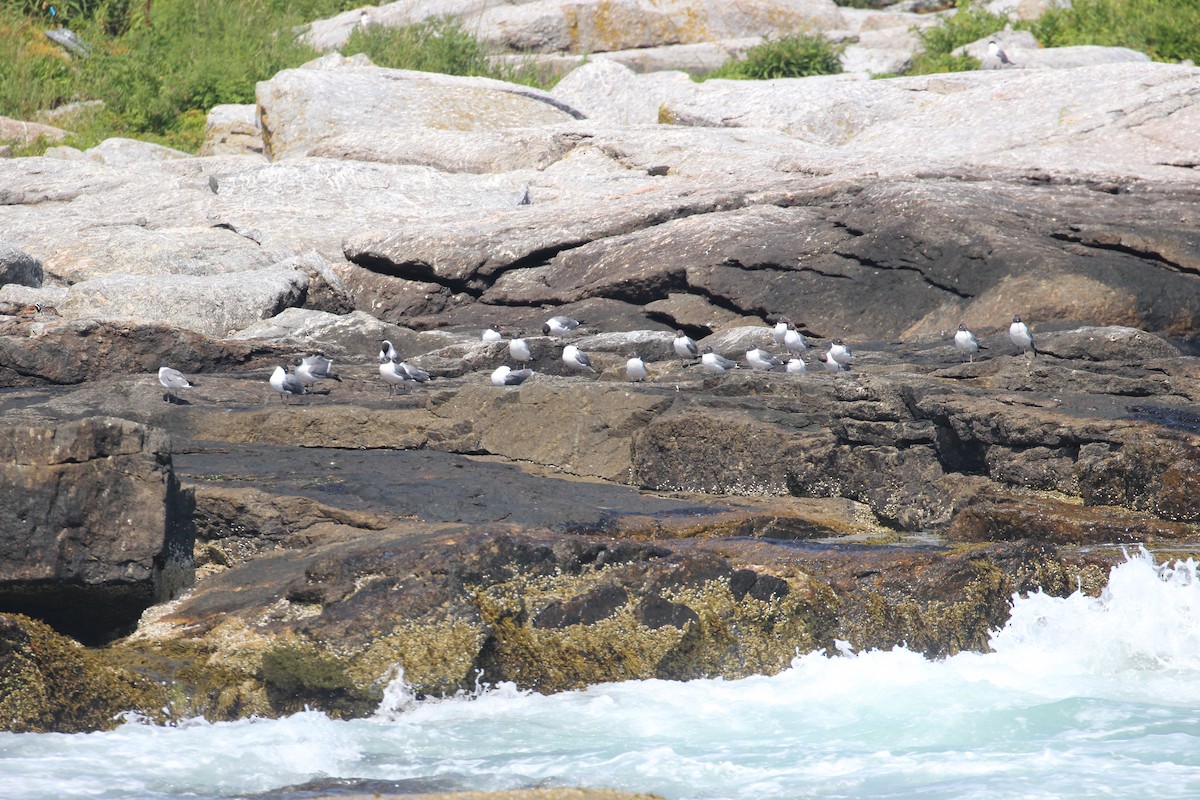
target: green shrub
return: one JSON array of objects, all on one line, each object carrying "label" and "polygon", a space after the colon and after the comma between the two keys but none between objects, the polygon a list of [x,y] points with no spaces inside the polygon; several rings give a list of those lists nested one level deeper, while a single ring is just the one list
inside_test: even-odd
[{"label": "green shrub", "polygon": [[412,25],[386,28],[377,26],[356,29],[342,49],[346,55],[364,53],[375,64],[382,67],[433,72],[451,75],[480,76],[547,88],[553,82],[529,66],[521,67],[506,65],[493,60],[478,39],[463,29],[456,18],[448,16],[430,19]]},{"label": "green shrub", "polygon": [[1041,18],[1025,25],[1044,46],[1061,46],[1086,44],[1127,47],[1145,53],[1155,60],[1176,62],[1187,59],[1200,63],[1200,4],[1194,0],[1077,0],[1069,7],[1053,8],[1044,13]]},{"label": "green shrub", "polygon": [[992,13],[965,3],[959,6],[955,14],[943,18],[940,24],[917,30],[921,49],[913,59],[907,74],[916,75],[976,69],[981,65],[974,57],[952,55],[952,50],[1003,30],[1011,21],[1006,15]]},{"label": "green shrub", "polygon": [[803,77],[842,73],[841,58],[844,45],[835,44],[819,34],[803,34],[783,35],[777,38],[769,37],[761,44],[748,50],[742,59],[731,59],[715,70],[703,76],[703,79],[718,78],[758,80]]}]

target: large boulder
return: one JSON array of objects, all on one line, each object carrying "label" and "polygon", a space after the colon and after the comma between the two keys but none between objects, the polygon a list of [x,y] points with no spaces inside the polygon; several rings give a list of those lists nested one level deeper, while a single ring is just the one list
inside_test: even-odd
[{"label": "large boulder", "polygon": [[404,160],[402,152],[389,159],[386,153],[430,146],[428,139],[445,139],[450,144],[466,151],[457,155],[466,169],[475,162],[489,163],[488,171],[529,165],[528,157],[536,164],[536,144],[532,154],[506,152],[488,133],[499,130],[542,127],[576,118],[563,103],[538,90],[483,78],[453,78],[432,73],[384,69],[350,63],[338,68],[306,68],[286,70],[259,84],[256,91],[265,152],[272,160],[353,151],[360,160]]},{"label": "large boulder", "polygon": [[112,418],[93,418],[61,423],[8,421],[0,438],[0,552],[0,609],[41,618],[65,633],[89,643],[103,642],[130,631],[145,607],[169,599],[190,580],[192,540],[190,493],[181,489],[172,472],[168,444],[161,433],[128,421]]}]

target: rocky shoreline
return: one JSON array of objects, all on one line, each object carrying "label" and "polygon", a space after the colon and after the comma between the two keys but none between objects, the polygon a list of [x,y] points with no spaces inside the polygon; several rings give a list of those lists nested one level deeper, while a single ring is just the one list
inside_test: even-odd
[{"label": "rocky shoreline", "polygon": [[[96,730],[127,709],[159,721],[286,714],[307,707],[344,717],[370,715],[399,671],[417,696],[451,694],[501,680],[546,693],[629,678],[737,677],[783,670],[798,652],[906,646],[934,657],[986,646],[1017,592],[1098,592],[1125,547],[1192,556],[1200,543],[1200,247],[1193,235],[1199,188],[1187,121],[1199,119],[1200,69],[1151,63],[879,81],[712,82],[660,97],[670,125],[614,122],[613,65],[585,65],[558,98],[490,81],[404,73],[332,56],[259,85],[260,153],[124,160],[16,159],[0,161],[0,409],[0,537],[0,719],[7,730]],[[773,346],[769,325],[786,313],[810,339],[806,375],[745,369],[746,350]],[[273,368],[314,351],[333,359],[340,377],[285,403],[266,381]],[[536,374],[521,386],[492,386],[490,372],[512,361],[506,344],[479,340],[488,325],[527,333]],[[393,395],[379,378],[377,352],[385,339],[433,379]],[[743,366],[716,376],[672,351],[677,328]],[[829,374],[815,357],[840,337],[856,350],[851,371]],[[1038,354],[1018,353],[1005,332],[1014,312],[1031,322]],[[168,364],[196,382],[169,403],[155,374]],[[552,313],[584,319],[583,329],[564,338],[536,334]],[[596,375],[572,373],[558,356],[568,341],[589,353]],[[968,360],[952,343],[964,321],[987,349]],[[648,364],[648,379],[631,384],[622,369],[632,349]],[[626,75],[625,90],[651,92],[651,84]]]}]

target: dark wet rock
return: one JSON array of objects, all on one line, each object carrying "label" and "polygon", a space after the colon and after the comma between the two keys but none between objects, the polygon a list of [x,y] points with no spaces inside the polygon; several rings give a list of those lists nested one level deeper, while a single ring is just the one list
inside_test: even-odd
[{"label": "dark wet rock", "polygon": [[167,600],[191,580],[193,533],[191,493],[181,488],[173,473],[168,445],[161,433],[124,420],[99,418],[55,425],[7,422],[0,438],[0,536],[0,610],[26,614],[48,621],[61,631],[93,644],[130,632],[145,607]]},{"label": "dark wet rock", "polygon": [[11,244],[4,242],[0,242],[0,286],[7,284],[17,284],[34,287],[42,286],[43,276],[42,264],[36,259]]},{"label": "dark wet rock", "polygon": [[1062,545],[1125,545],[1143,544],[1149,547],[1164,546],[1179,541],[1195,542],[1200,533],[1200,527],[1193,523],[1180,523],[1111,506],[1082,505],[1034,495],[988,491],[974,496],[955,513],[947,531],[948,538],[961,541],[980,542],[1031,539]]},{"label": "dark wet rock", "polygon": [[42,323],[30,320],[26,325],[38,325],[38,336],[0,336],[0,384],[7,387],[52,384],[74,384],[106,378],[115,374],[156,373],[161,365],[169,365],[188,374],[216,369],[228,369],[247,362],[253,357],[271,351],[256,343],[223,342],[183,329],[165,325],[53,319]]}]

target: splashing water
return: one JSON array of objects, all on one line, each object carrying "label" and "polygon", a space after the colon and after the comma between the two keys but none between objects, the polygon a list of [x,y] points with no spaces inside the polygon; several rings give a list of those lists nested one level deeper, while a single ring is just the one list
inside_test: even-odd
[{"label": "splashing water", "polygon": [[989,798],[1200,797],[1200,581],[1193,560],[1160,566],[1144,551],[1115,568],[1101,597],[1016,597],[1010,622],[992,637],[992,653],[966,653],[934,662],[908,650],[799,656],[783,674],[739,680],[633,681],[543,697],[505,684],[451,699],[418,702],[398,675],[374,719],[342,722],[311,711],[283,719],[214,724],[195,722],[167,728],[129,722],[113,732],[82,735],[0,734],[0,797],[8,799],[229,797],[324,779],[415,781],[440,788],[491,790],[543,785],[577,785],[659,793],[668,798]]}]

